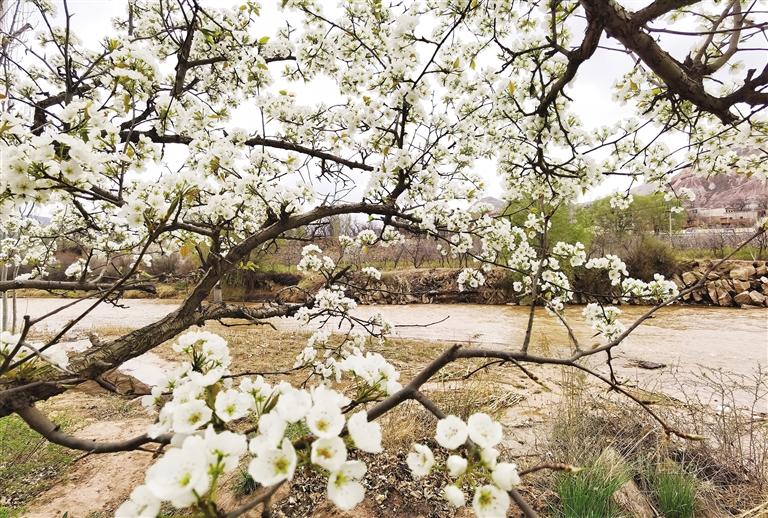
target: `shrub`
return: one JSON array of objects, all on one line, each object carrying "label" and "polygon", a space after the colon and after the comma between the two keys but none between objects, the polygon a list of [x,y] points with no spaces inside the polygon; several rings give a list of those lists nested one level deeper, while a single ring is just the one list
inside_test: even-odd
[{"label": "shrub", "polygon": [[671,246],[657,238],[644,234],[640,239],[634,241],[627,246],[627,252],[622,254],[630,276],[647,281],[652,280],[655,273],[660,273],[669,278],[674,274],[679,272],[679,265],[674,250]]}]

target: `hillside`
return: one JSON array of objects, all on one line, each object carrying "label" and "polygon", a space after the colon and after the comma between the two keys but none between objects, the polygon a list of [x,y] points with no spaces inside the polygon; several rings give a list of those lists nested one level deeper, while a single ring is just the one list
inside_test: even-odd
[{"label": "hillside", "polygon": [[[751,209],[758,208],[768,208],[768,180],[740,175],[713,175],[709,177],[698,175],[690,171],[684,171],[676,175],[671,181],[673,189],[686,188],[691,189],[695,194],[695,200],[688,205],[698,208],[721,208],[725,207]],[[634,194],[642,195],[652,193],[652,188],[646,184],[633,190]]]}]

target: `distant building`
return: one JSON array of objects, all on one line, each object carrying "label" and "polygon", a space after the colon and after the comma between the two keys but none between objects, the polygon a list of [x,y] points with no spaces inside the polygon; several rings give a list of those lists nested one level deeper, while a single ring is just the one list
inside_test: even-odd
[{"label": "distant building", "polygon": [[766,210],[753,208],[747,209],[739,209],[727,207],[720,208],[689,208],[687,211],[687,218],[686,227],[692,227],[715,228],[739,228],[752,227],[763,221],[766,217]]}]

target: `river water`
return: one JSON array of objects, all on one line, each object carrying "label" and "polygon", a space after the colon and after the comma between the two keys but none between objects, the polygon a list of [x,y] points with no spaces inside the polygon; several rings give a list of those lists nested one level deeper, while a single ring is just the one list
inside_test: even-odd
[{"label": "river water", "polygon": [[[689,306],[674,306],[660,310],[631,334],[615,351],[615,366],[619,375],[643,385],[657,384],[667,390],[685,378],[700,376],[702,371],[714,369],[740,376],[753,376],[759,368],[768,369],[768,310]],[[519,348],[524,336],[528,315],[528,307],[496,305],[450,304],[432,304],[428,305],[402,305],[361,306],[355,312],[360,318],[380,313],[395,326],[395,334],[404,338],[434,340],[510,350]],[[74,331],[97,330],[104,327],[135,328],[151,323],[176,308],[176,304],[165,301],[132,299],[121,302],[127,307],[119,308],[101,305],[75,326]],[[537,310],[531,346],[533,354],[564,356],[568,354],[568,337],[565,329],[556,318]],[[35,298],[19,300],[19,309],[35,318],[71,301],[62,299]],[[574,332],[584,348],[598,341],[581,316],[581,307],[574,306],[567,309],[566,314]],[[55,329],[77,315],[79,307],[62,310],[45,321],[45,327]],[[624,306],[622,320],[627,325],[649,309],[645,307]],[[637,360],[647,360],[666,365],[663,369],[650,371],[636,367]],[[284,329],[301,329],[294,319],[273,319],[274,326]],[[156,359],[149,358],[153,370],[158,371]],[[592,364],[601,369],[601,363],[595,359]],[[131,371],[143,370],[132,363]]]}]

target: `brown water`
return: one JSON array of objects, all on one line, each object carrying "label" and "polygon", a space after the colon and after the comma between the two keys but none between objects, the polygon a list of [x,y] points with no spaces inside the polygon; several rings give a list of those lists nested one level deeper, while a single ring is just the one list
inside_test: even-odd
[{"label": "brown water", "polygon": [[[733,308],[675,306],[662,309],[632,333],[615,351],[615,365],[619,375],[644,385],[656,384],[668,392],[681,380],[697,376],[704,370],[717,369],[737,375],[752,376],[758,368],[768,369],[768,310],[744,310]],[[433,305],[383,306],[362,306],[355,311],[358,316],[366,317],[379,312],[389,321],[396,325],[395,334],[404,338],[435,340],[503,349],[518,349],[524,337],[529,308],[514,306],[497,306],[462,304]],[[75,333],[107,327],[136,328],[153,322],[176,308],[174,303],[151,300],[124,300],[125,309],[101,305],[74,327]],[[536,314],[531,353],[563,356],[568,354],[567,332],[557,319],[540,310]],[[35,317],[46,313],[69,301],[62,299],[21,299],[18,308]],[[572,307],[567,310],[568,319],[583,347],[597,342],[581,316],[581,307]],[[44,326],[51,330],[59,327],[78,314],[79,307],[66,309],[45,321]],[[628,306],[623,308],[622,322],[629,324],[649,308]],[[649,360],[667,365],[665,369],[654,371],[639,369],[634,364],[634,360]],[[275,326],[284,329],[301,329],[300,325],[293,319],[273,319]],[[152,362],[152,370],[158,370],[155,359],[149,358]],[[132,365],[132,371],[141,371],[141,365]],[[600,369],[600,362],[595,359],[592,363]]]}]

